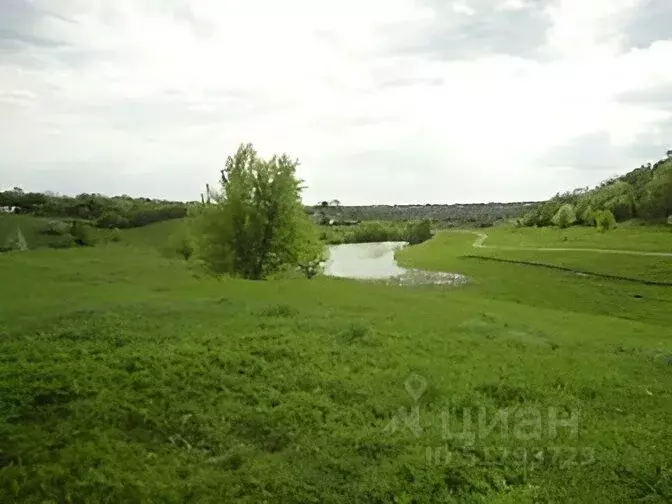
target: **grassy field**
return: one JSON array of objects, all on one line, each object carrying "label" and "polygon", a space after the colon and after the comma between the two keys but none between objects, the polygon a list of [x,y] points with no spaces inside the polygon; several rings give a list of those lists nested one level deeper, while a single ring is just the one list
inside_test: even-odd
[{"label": "grassy field", "polygon": [[542,247],[557,248],[596,248],[600,249],[633,250],[648,252],[663,252],[672,253],[672,226],[639,225],[635,223],[625,223],[608,232],[600,233],[591,227],[576,226],[565,229],[550,227],[543,228],[500,226],[483,230],[489,237],[487,244],[491,245],[527,248],[538,248]]},{"label": "grassy field", "polygon": [[[461,249],[464,255],[495,258],[565,267],[581,272],[620,276],[647,281],[672,283],[672,227],[623,226],[606,233],[598,233],[593,228],[575,227],[564,230],[553,228],[518,228],[501,226],[472,232],[469,239],[474,239],[479,235],[487,234],[487,238],[483,242],[484,248]],[[617,253],[626,251],[641,252],[642,254]],[[597,253],[596,250],[605,250],[612,253]],[[668,256],[645,255],[662,253]],[[444,238],[450,241],[456,238]]]},{"label": "grassy field", "polygon": [[15,237],[19,228],[24,237],[29,248],[34,249],[47,246],[50,238],[39,231],[48,223],[48,219],[41,219],[26,215],[0,214],[0,246],[4,245],[8,240]]},{"label": "grassy field", "polygon": [[[474,234],[444,232],[425,244],[403,250],[398,257],[402,265],[467,274],[472,283],[460,288],[401,287],[326,278],[255,282],[205,277],[195,266],[163,257],[158,251],[175,223],[124,232],[123,243],[83,249],[46,250],[0,255],[0,502],[244,502],[463,503],[669,502],[672,497],[672,430],[672,288],[584,276],[532,266],[495,262],[466,256],[495,254],[514,259],[520,251],[473,248]],[[665,250],[671,235],[663,230],[623,229],[605,236],[579,229],[566,232],[567,240],[542,230],[494,229],[487,244],[536,247],[557,246]],[[644,278],[650,273],[649,257],[603,256],[585,252],[570,256],[581,268]],[[536,260],[570,260],[565,256],[531,252]]]}]

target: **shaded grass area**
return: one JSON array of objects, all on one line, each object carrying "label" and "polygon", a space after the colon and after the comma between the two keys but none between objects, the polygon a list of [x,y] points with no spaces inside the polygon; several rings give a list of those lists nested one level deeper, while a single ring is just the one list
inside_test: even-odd
[{"label": "shaded grass area", "polygon": [[[464,259],[474,236],[448,233],[399,253],[403,264],[469,274],[473,282],[463,288],[397,287],[326,278],[261,282],[208,278],[183,262],[165,259],[149,247],[112,245],[96,248],[6,254],[0,262],[0,502],[476,502],[515,503],[550,502],[664,502],[672,496],[669,456],[672,434],[667,426],[672,410],[672,317],[670,289],[579,277],[560,272]],[[526,439],[497,430],[468,444],[446,435],[445,411],[486,411],[490,420],[504,407],[513,415],[527,408],[578,415],[578,438],[564,428],[552,437],[545,419],[541,435]],[[417,423],[408,420],[417,406]]]},{"label": "shaded grass area", "polygon": [[[672,228],[660,226],[644,226],[632,223],[621,225],[608,233],[599,233],[594,228],[574,227],[564,230],[556,228],[516,228],[508,226],[500,226],[485,230],[488,236],[484,243],[487,248],[474,248],[468,255],[555,266],[567,269],[607,276],[623,277],[650,282],[667,284],[672,281],[672,257],[603,253],[591,251],[601,249],[664,253],[672,253]],[[543,250],[544,248],[591,249],[590,251],[556,250]]]},{"label": "shaded grass area", "polygon": [[122,230],[122,239],[123,243],[139,246],[146,246],[164,250],[169,244],[172,236],[185,228],[188,219],[185,218],[181,219],[175,219],[161,222],[147,226]]},{"label": "shaded grass area", "polygon": [[[506,254],[507,258],[493,256],[473,255],[463,256],[467,259],[474,259],[484,261],[497,261],[507,263],[553,269],[581,275],[590,276],[637,283],[645,285],[655,285],[667,287],[672,287],[672,276],[669,268],[672,266],[672,261],[650,261],[653,263],[651,268],[647,268],[644,276],[655,278],[664,278],[661,280],[650,280],[646,278],[631,277],[623,275],[617,275],[610,273],[600,273],[596,270],[605,269],[601,267],[593,267],[589,270],[576,268],[585,268],[591,266],[585,264],[585,261],[569,261],[564,257],[559,260],[555,260],[551,263],[543,262],[543,258],[539,258],[539,253],[533,256],[526,259],[515,259],[511,256],[519,256],[524,254],[516,253],[514,254]],[[613,265],[609,265],[607,271],[614,271]],[[641,267],[639,267],[635,273],[641,275]],[[573,254],[570,252],[560,253],[561,254]],[[632,265],[632,261],[628,261],[628,265]],[[670,281],[663,280],[670,277]],[[598,263],[602,266],[604,263]],[[670,265],[664,263],[669,262]]]}]

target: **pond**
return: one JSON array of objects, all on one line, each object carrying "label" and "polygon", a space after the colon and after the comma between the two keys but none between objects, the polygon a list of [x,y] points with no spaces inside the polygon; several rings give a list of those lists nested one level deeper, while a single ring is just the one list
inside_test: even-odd
[{"label": "pond", "polygon": [[407,245],[407,242],[379,242],[377,243],[367,243],[336,245],[329,247],[329,258],[325,264],[325,274],[329,276],[365,280],[383,280],[401,285],[436,284],[446,284],[453,285],[465,283],[467,279],[463,276],[455,273],[435,272],[403,268],[398,265],[394,257],[397,250]]},{"label": "pond", "polygon": [[325,266],[325,273],[330,276],[360,279],[384,279],[404,274],[406,270],[397,265],[394,255],[396,250],[406,245],[406,242],[381,242],[379,243],[367,243],[336,245],[329,247],[329,258]]}]

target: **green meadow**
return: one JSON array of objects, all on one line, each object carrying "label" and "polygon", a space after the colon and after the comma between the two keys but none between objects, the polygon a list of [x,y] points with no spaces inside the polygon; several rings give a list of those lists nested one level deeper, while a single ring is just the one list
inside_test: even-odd
[{"label": "green meadow", "polygon": [[[167,256],[164,249],[180,220],[122,231],[122,242],[59,250],[45,249],[0,254],[0,502],[53,503],[220,503],[224,502],[275,503],[663,503],[672,501],[672,287],[650,283],[672,281],[672,257],[569,250],[544,251],[535,249],[589,249],[672,253],[672,234],[668,228],[624,225],[602,234],[592,228],[544,229],[503,226],[470,232],[440,232],[430,241],[398,251],[398,263],[407,267],[462,273],[471,279],[465,286],[398,286],[323,277],[251,281],[206,275],[194,264]],[[486,233],[485,248],[474,247],[476,233]]]}]

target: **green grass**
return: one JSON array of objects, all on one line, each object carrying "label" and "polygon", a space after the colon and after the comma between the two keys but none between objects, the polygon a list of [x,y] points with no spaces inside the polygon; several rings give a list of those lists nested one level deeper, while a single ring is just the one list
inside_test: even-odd
[{"label": "green grass", "polygon": [[646,226],[633,223],[620,224],[613,230],[603,233],[597,232],[595,228],[579,226],[571,227],[563,230],[556,227],[535,228],[503,226],[499,226],[482,230],[489,237],[485,245],[531,248],[549,247],[554,248],[594,248],[624,250],[632,250],[654,252],[672,252],[672,226]]},{"label": "green grass", "polygon": [[[465,246],[461,249],[460,254],[559,266],[582,272],[621,276],[646,281],[672,283],[672,257],[620,254],[607,254],[592,252],[592,250],[637,251],[648,253],[672,253],[672,232],[665,227],[623,225],[608,233],[599,233],[594,228],[575,227],[564,230],[556,228],[517,228],[506,226],[501,226],[483,230],[476,230],[472,233],[488,234],[484,243],[486,248],[469,248],[469,242],[473,243],[477,236],[469,233],[464,239],[449,237],[449,241],[456,239]],[[578,249],[580,250],[543,250],[543,249]]]},{"label": "green grass", "polygon": [[[20,229],[26,239],[29,249],[47,248],[55,238],[41,232],[47,225],[49,221],[58,219],[37,217],[30,215],[0,214],[0,247],[4,244],[8,238],[15,236],[16,230]],[[171,236],[184,225],[186,219],[174,219],[143,227],[126,229],[121,230],[122,242],[129,245],[151,247],[157,249],[164,249],[169,243]],[[106,229],[98,229],[91,226],[91,231],[99,242],[103,242],[110,231]]]},{"label": "green grass", "polygon": [[142,246],[150,246],[158,249],[162,249],[169,245],[171,238],[175,233],[179,232],[186,222],[186,219],[173,219],[142,227],[122,230],[122,242],[133,245]]},{"label": "green grass", "polygon": [[34,249],[47,246],[51,238],[40,232],[50,220],[38,218],[28,215],[0,214],[0,246],[4,245],[8,239],[15,237],[18,229],[20,229],[26,240],[29,249]]},{"label": "green grass", "polygon": [[[255,282],[207,277],[183,262],[165,259],[156,250],[172,226],[160,225],[124,232],[124,243],[87,249],[48,250],[0,255],[0,502],[362,502],[548,503],[553,502],[668,502],[672,497],[672,469],[669,455],[672,444],[672,289],[576,275],[534,267],[470,259],[474,235],[444,232],[428,243],[402,251],[399,261],[411,266],[466,273],[473,281],[463,288],[397,287],[326,278]],[[528,407],[543,415],[540,436],[522,440],[512,429],[477,437],[472,447],[457,439],[444,439],[443,414],[449,406],[458,412],[486,410],[489,422],[504,407],[514,418]],[[578,438],[562,427],[557,438],[548,431],[548,408],[578,415]],[[427,463],[427,449],[449,449],[453,460]],[[409,429],[403,420],[416,405],[421,431]],[[524,461],[542,451],[544,460]],[[496,229],[498,239],[508,232]]]}]

